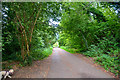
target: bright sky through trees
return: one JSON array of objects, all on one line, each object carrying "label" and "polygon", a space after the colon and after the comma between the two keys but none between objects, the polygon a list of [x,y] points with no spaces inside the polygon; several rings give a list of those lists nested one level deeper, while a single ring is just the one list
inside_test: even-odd
[{"label": "bright sky through trees", "polygon": [[[52,20],[54,19],[50,19],[49,25],[51,25],[55,27],[56,28],[60,22],[54,21]],[[59,34],[58,33],[55,33],[56,35],[57,40],[59,38]]]},{"label": "bright sky through trees", "polygon": [[[50,19],[49,22],[50,20],[49,25],[58,25],[60,22],[54,21],[52,20],[54,19]],[[58,26],[54,26],[56,27]]]}]

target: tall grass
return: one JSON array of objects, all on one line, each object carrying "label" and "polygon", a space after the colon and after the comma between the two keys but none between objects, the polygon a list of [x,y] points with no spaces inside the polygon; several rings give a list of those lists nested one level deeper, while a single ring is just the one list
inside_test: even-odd
[{"label": "tall grass", "polygon": [[65,50],[66,51],[70,52],[71,53],[77,53],[78,51],[78,49],[76,49],[64,46],[61,46],[60,48]]},{"label": "tall grass", "polygon": [[34,61],[35,60],[41,60],[47,57],[52,54],[53,47],[48,47],[50,48],[42,48],[34,50],[31,54],[31,55]]}]

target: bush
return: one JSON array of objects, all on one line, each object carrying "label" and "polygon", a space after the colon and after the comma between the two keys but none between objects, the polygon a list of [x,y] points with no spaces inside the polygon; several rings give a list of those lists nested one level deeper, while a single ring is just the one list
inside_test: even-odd
[{"label": "bush", "polygon": [[30,56],[26,56],[24,60],[24,64],[23,62],[24,66],[29,65],[29,66],[32,65],[32,61],[33,61],[31,54]]},{"label": "bush", "polygon": [[115,41],[113,37],[112,37],[109,39],[108,39],[104,37],[103,38],[101,41],[100,39],[98,44],[97,42],[97,46],[104,51],[102,52],[109,55],[110,55],[114,52],[113,51],[117,49],[118,47],[117,48],[118,43]]},{"label": "bush", "polygon": [[85,55],[90,57],[94,57],[96,62],[103,66],[105,69],[111,71],[111,72],[116,74],[117,76],[119,71],[120,71],[120,67],[118,65],[120,64],[119,61],[119,54],[120,50],[118,46],[117,48],[117,43],[113,40],[109,40],[105,38],[102,39],[104,40],[99,40],[99,43],[95,44],[97,45],[92,45],[90,46],[88,51],[83,53]]},{"label": "bush", "polygon": [[88,51],[84,53],[83,54],[90,57],[94,57],[98,56],[103,53],[103,50],[94,45],[92,45],[89,47],[89,51]]},{"label": "bush", "polygon": [[72,48],[68,46],[61,46],[60,48],[65,50],[71,53],[75,53],[80,51],[79,50],[74,48]]},{"label": "bush", "polygon": [[44,54],[43,56],[42,51],[45,49],[41,48],[42,49],[38,48],[40,49],[36,49],[31,52],[31,56],[33,57],[33,60],[40,60],[44,58]]},{"label": "bush", "polygon": [[102,54],[102,55],[95,58],[96,62],[103,66],[105,69],[110,71],[116,74],[117,76],[118,74],[118,72],[120,68],[118,65],[119,65],[119,62],[118,57],[112,57],[108,55],[104,54]]},{"label": "bush", "polygon": [[47,48],[35,49],[36,50],[32,51],[31,55],[33,58],[33,60],[40,60],[45,58],[52,54],[52,49],[54,48],[51,47]]},{"label": "bush", "polygon": [[52,54],[52,49],[54,48],[51,47],[49,48],[45,48],[42,52],[42,54],[46,57],[47,57]]},{"label": "bush", "polygon": [[29,65],[31,65],[33,60],[40,60],[45,58],[52,54],[52,49],[54,48],[50,47],[48,48],[36,49],[35,51],[31,52],[31,55],[30,56],[26,55],[23,63],[24,66]]}]

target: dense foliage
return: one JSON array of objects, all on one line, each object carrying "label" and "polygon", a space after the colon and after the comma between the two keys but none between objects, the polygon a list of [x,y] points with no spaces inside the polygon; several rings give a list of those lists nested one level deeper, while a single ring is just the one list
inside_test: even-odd
[{"label": "dense foliage", "polygon": [[[117,75],[120,70],[119,64],[120,44],[120,17],[119,10],[120,6],[118,4],[120,3],[113,3],[115,4],[107,3],[97,3],[93,2],[95,3],[66,3],[62,5],[64,5],[61,22],[60,25],[62,30],[60,31],[59,36],[59,41],[61,48],[71,52],[78,52],[90,57],[94,57],[95,60],[100,64],[104,66],[106,70],[109,70]],[[116,4],[116,8],[115,6]]]},{"label": "dense foliage", "polygon": [[57,5],[61,3],[37,3],[39,2],[34,3],[30,2],[32,3],[27,2],[25,3],[13,3],[9,2],[11,3],[3,3],[2,9],[3,13],[2,20],[3,18],[2,29],[2,35],[3,45],[2,50],[3,61],[7,60],[11,60],[24,61],[26,65],[28,60],[28,64],[31,63],[33,59],[35,60],[42,59],[48,56],[52,53],[52,46],[56,41],[56,36],[55,38],[57,32],[54,26],[53,25],[49,25],[50,21],[49,21],[50,19],[55,20],[57,21],[59,16],[60,16],[59,7],[59,5]]},{"label": "dense foliage", "polygon": [[[2,3],[2,51],[3,61],[9,60],[20,61],[24,63],[25,65],[29,64],[29,66],[32,62],[32,60],[40,60],[51,55],[52,51],[52,46],[56,47],[60,46],[61,48],[71,52],[72,53],[78,52],[90,57],[93,57],[99,64],[103,65],[106,70],[109,70],[117,75],[120,70],[119,64],[120,50],[120,9],[119,11],[120,6],[120,2],[109,3],[101,2],[74,2],[68,3],[52,2],[46,3],[48,2],[31,2],[19,3],[13,2],[15,3],[8,2],[10,3]],[[51,22],[54,22],[52,21],[59,22],[61,23],[59,25]],[[58,34],[59,32],[59,36],[58,38]]]}]

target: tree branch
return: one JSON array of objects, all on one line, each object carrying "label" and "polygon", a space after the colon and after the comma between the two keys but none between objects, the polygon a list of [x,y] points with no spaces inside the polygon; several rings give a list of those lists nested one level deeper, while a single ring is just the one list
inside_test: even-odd
[{"label": "tree branch", "polygon": [[37,14],[37,17],[36,18],[33,26],[30,33],[30,40],[29,38],[30,41],[29,42],[31,43],[32,36],[35,25],[40,12],[40,8]]}]

